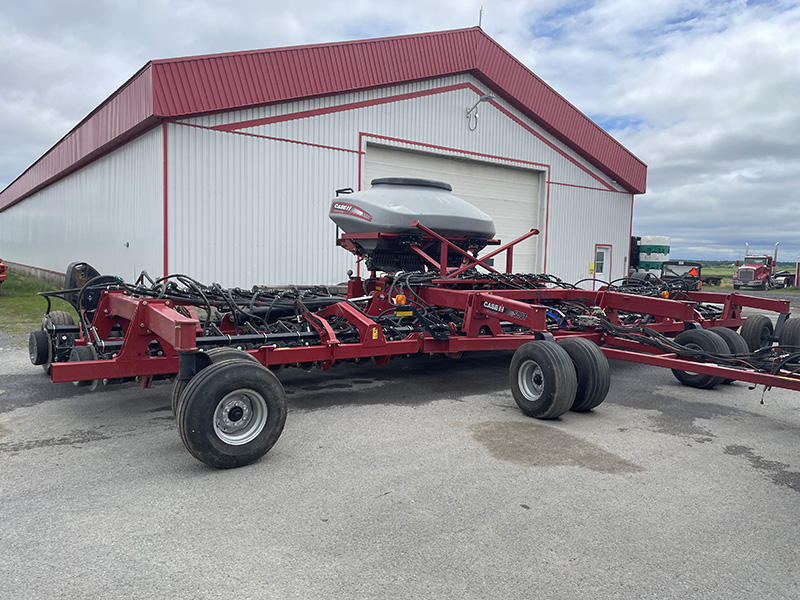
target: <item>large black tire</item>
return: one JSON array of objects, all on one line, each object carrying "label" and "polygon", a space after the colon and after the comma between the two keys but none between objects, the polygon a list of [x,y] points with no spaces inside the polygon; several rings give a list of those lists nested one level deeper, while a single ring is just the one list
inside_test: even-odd
[{"label": "large black tire", "polygon": [[734,290],[739,290],[741,286],[739,285],[734,284],[733,287]]},{"label": "large black tire", "polygon": [[773,327],[772,321],[765,315],[758,314],[749,316],[741,327],[740,333],[747,344],[750,351],[755,351],[761,348],[772,345]]},{"label": "large black tire", "polygon": [[[727,344],[720,336],[713,332],[701,329],[691,329],[682,332],[674,338],[674,341],[688,348],[721,355],[729,355]],[[672,369],[672,372],[678,381],[688,386],[703,389],[710,389],[722,383],[726,379],[722,377]]]},{"label": "large black tire", "polygon": [[[42,318],[42,330],[46,330],[50,324],[55,325],[74,325],[74,321],[72,316],[70,313],[63,311],[51,311]],[[50,375],[54,353],[52,345],[52,341],[50,341],[48,351],[48,356],[46,360],[40,364],[46,374]]]},{"label": "large black tire", "polygon": [[[230,347],[220,347],[207,350],[205,353],[211,364],[216,364],[225,360],[238,359],[248,360],[260,364],[256,358],[249,354],[236,348]],[[188,384],[188,380],[183,380],[176,376],[174,380],[171,392],[171,404],[173,416],[177,417],[177,407],[180,396]]]},{"label": "large black tire", "polygon": [[[721,337],[728,347],[729,354],[734,355],[745,355],[750,353],[750,350],[744,338],[736,332],[730,329],[723,327],[712,327],[707,330],[713,332]],[[723,382],[723,384],[729,384],[735,380],[727,378]]]},{"label": "large black tire", "polygon": [[609,390],[611,378],[610,368],[607,358],[596,344],[584,338],[576,337],[568,337],[558,341],[558,345],[566,351],[574,365],[577,377],[577,386],[575,398],[570,410],[577,412],[586,412],[600,405],[605,399]]},{"label": "large black tire", "polygon": [[33,365],[43,365],[50,360],[51,352],[51,339],[45,330],[37,330],[30,333],[29,340],[29,354],[30,360]]},{"label": "large black tire", "polygon": [[183,443],[191,454],[203,463],[216,468],[234,468],[252,463],[268,452],[278,440],[284,427],[287,411],[285,392],[277,377],[264,367],[247,360],[226,360],[206,367],[192,378],[178,402],[177,413],[177,424]]},{"label": "large black tire", "polygon": [[517,404],[526,415],[541,419],[555,419],[569,410],[574,402],[577,390],[577,378],[574,365],[568,353],[557,344],[547,341],[531,341],[518,348],[512,359],[509,372],[511,390]]},{"label": "large black tire", "polygon": [[796,352],[800,351],[800,318],[790,318],[785,321],[781,330],[779,337],[779,345],[786,348],[790,351]]},{"label": "large black tire", "polygon": [[63,311],[52,311],[48,313],[51,322],[55,325],[74,325],[74,321],[72,316],[70,313]]},{"label": "large black tire", "polygon": [[[97,360],[97,354],[94,346],[90,345],[85,346],[76,346],[72,348],[69,357],[69,362]],[[74,385],[79,387],[90,386],[94,389],[97,385],[97,380],[83,380],[79,381],[73,381]]]}]

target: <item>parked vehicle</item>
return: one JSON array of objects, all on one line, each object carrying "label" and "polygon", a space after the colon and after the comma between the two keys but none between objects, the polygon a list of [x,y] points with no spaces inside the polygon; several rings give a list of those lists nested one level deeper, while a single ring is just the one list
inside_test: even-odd
[{"label": "parked vehicle", "polygon": [[2,261],[2,259],[0,259],[0,284],[2,284],[7,278],[7,267]]},{"label": "parked vehicle", "polygon": [[679,283],[688,291],[699,291],[702,289],[701,270],[701,263],[694,261],[674,260],[672,261],[666,261],[662,263],[660,279],[666,283],[674,284]]},{"label": "parked vehicle", "polygon": [[795,285],[795,274],[787,270],[776,271],[778,246],[776,242],[773,256],[762,254],[749,254],[749,245],[746,244],[746,250],[743,264],[736,263],[738,268],[732,280],[734,289],[737,290],[743,287],[763,290],[774,288],[790,287]]}]

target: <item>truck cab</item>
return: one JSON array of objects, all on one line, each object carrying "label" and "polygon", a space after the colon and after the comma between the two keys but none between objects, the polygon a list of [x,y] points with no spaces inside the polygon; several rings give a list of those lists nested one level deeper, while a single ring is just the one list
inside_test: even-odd
[{"label": "truck cab", "polygon": [[749,255],[744,258],[743,264],[739,266],[733,277],[732,281],[734,289],[737,290],[743,287],[763,290],[773,286],[772,277],[774,265],[773,258],[767,255]]}]

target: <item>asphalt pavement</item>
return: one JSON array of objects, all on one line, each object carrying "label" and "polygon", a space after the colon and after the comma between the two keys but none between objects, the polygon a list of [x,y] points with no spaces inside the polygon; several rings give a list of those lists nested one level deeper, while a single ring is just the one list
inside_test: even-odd
[{"label": "asphalt pavement", "polygon": [[389,365],[339,366],[327,372],[286,369],[279,373],[291,403],[286,428],[274,449],[254,465],[221,472],[199,463],[184,449],[171,415],[168,383],[144,391],[133,385],[111,386],[93,392],[67,384],[52,384],[12,338],[0,337],[0,599],[313,598],[661,598],[792,599],[800,597],[800,443],[800,393],[749,388],[742,382],[702,391],[681,386],[668,370],[612,360],[612,385],[607,401],[590,414],[569,413],[554,421],[530,420],[517,409],[508,387],[509,352],[472,354],[458,360],[436,357],[392,360]]}]

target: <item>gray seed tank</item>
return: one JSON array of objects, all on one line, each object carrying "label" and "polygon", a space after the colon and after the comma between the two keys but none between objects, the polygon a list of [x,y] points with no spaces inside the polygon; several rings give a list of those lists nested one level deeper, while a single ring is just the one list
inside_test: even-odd
[{"label": "gray seed tank", "polygon": [[[415,220],[448,239],[463,238],[462,247],[482,248],[496,233],[492,218],[469,203],[453,195],[449,183],[424,179],[391,177],[372,180],[370,189],[337,197],[332,201],[329,216],[345,233],[357,234],[368,233],[402,234],[391,239],[357,239],[359,254],[365,256],[368,269],[387,271],[422,269],[419,257],[403,248],[408,239],[421,237],[421,231],[410,224]],[[439,242],[431,242],[422,247],[426,252],[438,258]],[[461,256],[451,251],[450,259],[457,265]]]}]

